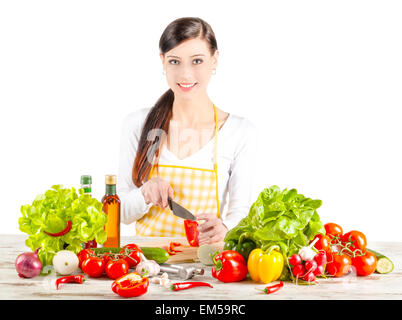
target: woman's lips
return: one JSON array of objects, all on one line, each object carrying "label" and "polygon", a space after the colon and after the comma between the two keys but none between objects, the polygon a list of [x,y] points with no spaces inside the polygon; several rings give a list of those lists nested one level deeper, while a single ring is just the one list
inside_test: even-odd
[{"label": "woman's lips", "polygon": [[[185,92],[187,92],[191,90],[193,88],[194,88],[197,83],[192,83],[194,84],[188,83],[179,83],[177,84],[180,89]],[[183,85],[185,86],[181,86],[181,84]]]}]

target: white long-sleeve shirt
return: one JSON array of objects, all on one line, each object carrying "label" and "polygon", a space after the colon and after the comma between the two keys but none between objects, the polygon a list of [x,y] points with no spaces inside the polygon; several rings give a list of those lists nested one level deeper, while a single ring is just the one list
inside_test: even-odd
[{"label": "white long-sleeve shirt", "polygon": [[[255,178],[259,164],[257,152],[258,148],[258,129],[247,119],[230,113],[228,118],[218,132],[217,164],[218,178],[218,189],[220,209],[220,218],[229,230],[237,225],[241,219],[247,216],[251,205],[256,199],[252,199],[255,189]],[[151,108],[143,108],[127,115],[123,122],[120,149],[119,169],[117,183],[117,193],[121,201],[121,221],[125,224],[130,224],[142,218],[151,208],[152,203],[147,205],[141,191],[132,181],[132,169],[142,129],[147,115]],[[202,168],[213,169],[213,163],[215,139],[213,137],[208,143],[195,153],[183,159],[179,158],[163,145],[160,156],[159,164],[184,166]]]}]

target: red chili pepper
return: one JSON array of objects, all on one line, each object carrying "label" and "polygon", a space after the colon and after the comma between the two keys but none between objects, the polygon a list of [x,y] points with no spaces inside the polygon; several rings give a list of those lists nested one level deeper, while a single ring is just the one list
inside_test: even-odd
[{"label": "red chili pepper", "polygon": [[268,294],[273,293],[279,290],[279,289],[283,287],[283,283],[281,280],[279,283],[274,285],[268,286],[266,288],[265,287],[263,291]]},{"label": "red chili pepper", "polygon": [[60,284],[63,283],[77,283],[82,284],[85,280],[84,275],[71,275],[69,276],[61,277],[56,280],[56,289],[58,289]]},{"label": "red chili pepper", "polygon": [[223,282],[235,282],[240,281],[245,279],[248,273],[247,265],[243,256],[239,253],[235,251],[231,250],[226,250],[216,254],[213,258],[214,265],[212,268],[212,276]]},{"label": "red chili pepper", "polygon": [[171,290],[176,291],[184,290],[187,289],[195,287],[205,287],[205,286],[213,288],[214,287],[210,284],[205,282],[184,282],[180,283],[175,283],[171,286]]},{"label": "red chili pepper", "polygon": [[195,247],[199,246],[199,242],[198,235],[199,237],[198,226],[198,222],[196,221],[188,220],[184,220],[184,224],[186,236],[188,241],[190,245],[191,246]]},{"label": "red chili pepper", "polygon": [[50,233],[46,231],[42,231],[46,234],[50,236],[57,237],[58,237],[62,236],[66,234],[71,230],[72,226],[72,221],[70,220],[68,220],[66,226],[62,231],[55,233]]},{"label": "red chili pepper", "polygon": [[133,272],[125,275],[117,279],[113,282],[111,287],[113,292],[123,297],[134,297],[142,295],[146,293],[149,285],[149,281],[147,277],[142,277],[137,273]]}]

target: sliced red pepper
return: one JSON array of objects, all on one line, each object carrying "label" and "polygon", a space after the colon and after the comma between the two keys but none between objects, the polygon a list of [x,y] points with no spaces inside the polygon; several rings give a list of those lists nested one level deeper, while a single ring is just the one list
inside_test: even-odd
[{"label": "sliced red pepper", "polygon": [[175,255],[176,253],[176,252],[171,250],[170,247],[171,246],[164,246],[163,249],[167,251],[169,255]]},{"label": "sliced red pepper", "polygon": [[198,226],[198,222],[196,221],[188,220],[184,220],[184,224],[186,236],[189,244],[191,244],[189,245],[195,247],[199,246],[199,242],[198,235],[199,237]]},{"label": "sliced red pepper", "polygon": [[61,277],[56,280],[56,289],[58,289],[60,284],[63,283],[77,283],[82,284],[85,280],[84,275],[71,275],[69,276]]},{"label": "sliced red pepper", "polygon": [[146,293],[149,285],[149,281],[147,277],[142,277],[137,273],[133,272],[125,275],[117,279],[113,282],[111,287],[113,292],[123,297],[134,297],[142,295]]},{"label": "sliced red pepper", "polygon": [[55,233],[50,233],[46,231],[42,231],[46,234],[50,236],[57,237],[58,237],[62,236],[66,234],[71,230],[72,226],[72,221],[70,220],[68,220],[66,226],[62,231]]},{"label": "sliced red pepper", "polygon": [[178,250],[174,247],[178,247],[183,246],[181,243],[177,242],[171,242],[169,246],[170,251],[172,251],[176,253],[177,252],[183,252],[182,250]]}]

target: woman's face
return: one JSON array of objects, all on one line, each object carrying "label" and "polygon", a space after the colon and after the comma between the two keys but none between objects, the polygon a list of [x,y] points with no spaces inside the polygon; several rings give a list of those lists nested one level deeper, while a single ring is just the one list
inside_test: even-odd
[{"label": "woman's face", "polygon": [[166,71],[166,76],[168,84],[176,96],[185,99],[192,99],[202,94],[206,94],[207,88],[213,69],[216,69],[219,53],[217,49],[212,57],[211,55],[206,40],[194,39],[186,40],[176,47],[165,53],[165,55],[160,54],[161,60],[162,58],[163,67]]}]

